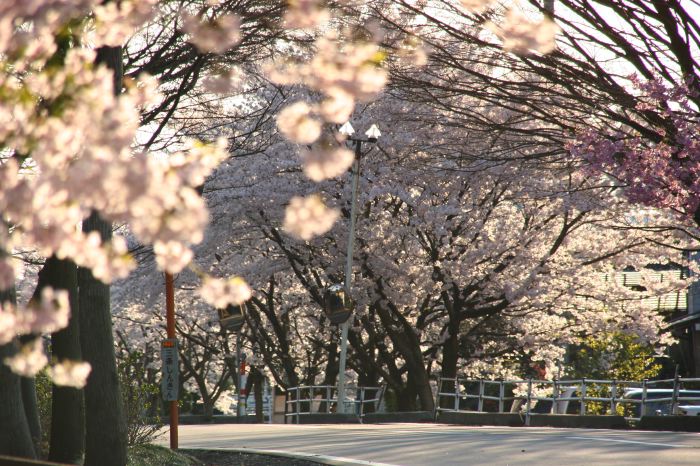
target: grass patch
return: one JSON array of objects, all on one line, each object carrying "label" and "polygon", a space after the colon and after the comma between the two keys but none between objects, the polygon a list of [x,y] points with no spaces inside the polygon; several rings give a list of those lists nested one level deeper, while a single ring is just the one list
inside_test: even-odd
[{"label": "grass patch", "polygon": [[127,466],[197,466],[202,464],[199,461],[187,455],[173,451],[165,447],[149,444],[144,444],[128,448],[128,461]]}]

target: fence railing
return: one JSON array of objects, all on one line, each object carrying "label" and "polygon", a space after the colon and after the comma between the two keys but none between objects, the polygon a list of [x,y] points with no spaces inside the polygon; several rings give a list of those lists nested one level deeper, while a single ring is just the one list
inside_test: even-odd
[{"label": "fence railing", "polygon": [[664,415],[679,414],[679,406],[686,404],[700,405],[700,378],[685,378],[677,377],[673,379],[632,381],[585,379],[559,380],[539,380],[535,379],[513,380],[495,380],[460,378],[438,378],[435,408],[437,412],[506,412],[525,414],[525,424],[529,426],[530,414],[573,414],[577,415],[598,414],[618,414],[635,420],[645,415]]},{"label": "fence railing", "polygon": [[[291,418],[291,422],[299,424],[301,416],[313,414],[337,412],[337,386],[319,385],[317,386],[305,386],[291,387],[286,391],[285,408],[285,424]],[[350,386],[346,388],[345,407],[345,412],[355,414],[361,418],[368,412],[377,412],[384,393],[384,387],[356,387]]]}]

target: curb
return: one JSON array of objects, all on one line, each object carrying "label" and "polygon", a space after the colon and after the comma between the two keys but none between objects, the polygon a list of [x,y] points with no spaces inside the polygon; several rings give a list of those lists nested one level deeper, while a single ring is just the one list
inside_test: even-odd
[{"label": "curb", "polygon": [[280,458],[286,458],[298,460],[304,460],[317,463],[322,465],[335,466],[399,466],[387,463],[359,460],[350,458],[330,456],[319,454],[295,452],[279,450],[264,450],[244,448],[219,448],[215,449],[207,448],[188,448],[183,450],[197,450],[234,452],[252,455],[269,456]]},{"label": "curb", "polygon": [[433,413],[429,411],[415,411],[411,412],[378,413],[366,413],[362,419],[362,424],[402,423],[434,423],[434,418]]},{"label": "curb", "polygon": [[700,432],[700,416],[642,416],[637,425],[637,429],[641,430],[664,431],[699,432]]},{"label": "curb", "polygon": [[627,422],[623,416],[611,415],[586,416],[558,414],[532,414],[530,417],[530,427],[578,428],[601,429],[628,429]]},{"label": "curb", "polygon": [[438,423],[475,426],[482,426],[486,425],[508,427],[519,427],[524,425],[524,415],[513,413],[492,413],[470,412],[440,412],[437,419]]}]

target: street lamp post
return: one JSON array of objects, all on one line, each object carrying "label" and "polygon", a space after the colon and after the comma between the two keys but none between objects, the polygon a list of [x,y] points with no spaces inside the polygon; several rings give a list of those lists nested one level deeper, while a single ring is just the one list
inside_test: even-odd
[{"label": "street lamp post", "polygon": [[[376,143],[381,134],[377,126],[374,123],[366,132],[367,140],[350,137],[356,132],[350,122],[346,122],[338,131],[348,138],[346,139],[355,143],[355,158],[352,167],[352,191],[350,221],[350,225],[347,250],[344,285],[346,296],[350,297],[352,281],[352,266],[354,250],[356,219],[356,210],[359,182],[361,151],[362,142]],[[337,408],[337,412],[341,414],[345,413],[345,372],[346,366],[349,322],[349,318],[341,324],[340,357],[339,362]]]},{"label": "street lamp post", "polygon": [[242,351],[242,338],[241,329],[245,321],[245,316],[247,309],[245,302],[238,305],[229,304],[226,308],[217,309],[220,324],[225,339],[225,331],[236,333],[236,364],[235,373],[237,377],[238,389],[237,417],[246,416],[245,406],[246,392],[245,393],[246,376],[245,372],[246,356]]}]

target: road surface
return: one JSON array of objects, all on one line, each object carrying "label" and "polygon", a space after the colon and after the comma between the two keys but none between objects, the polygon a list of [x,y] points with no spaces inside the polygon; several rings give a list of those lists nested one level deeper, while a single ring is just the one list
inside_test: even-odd
[{"label": "road surface", "polygon": [[[617,466],[632,465],[700,465],[700,433],[686,433],[577,429],[482,427],[451,426],[434,424],[338,425],[230,425],[180,425],[179,447],[214,449],[245,448],[319,454],[336,457],[406,466],[491,465],[613,465]],[[168,445],[167,428],[159,443]]]}]

